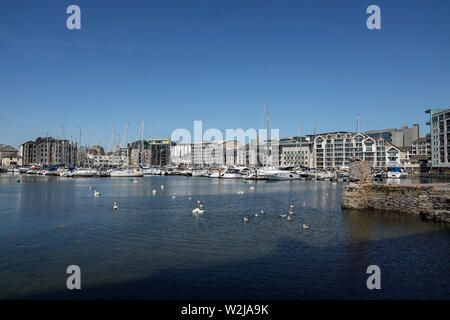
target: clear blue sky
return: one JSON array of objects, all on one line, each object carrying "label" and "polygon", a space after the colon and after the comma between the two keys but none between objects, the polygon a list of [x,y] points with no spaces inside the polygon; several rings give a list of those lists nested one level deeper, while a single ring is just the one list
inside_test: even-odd
[{"label": "clear blue sky", "polygon": [[[304,134],[313,133],[316,122],[319,132],[356,129],[356,114],[361,113],[361,130],[397,127],[420,123],[422,135],[427,132],[425,109],[450,106],[450,1],[353,1],[309,0],[281,1],[247,0],[139,1],[61,0],[47,1],[1,0],[0,8],[0,142],[16,146],[24,141],[46,135],[61,136],[64,125],[66,137],[78,137],[78,125],[83,127],[83,143],[109,145],[113,128],[123,135],[127,121],[129,125],[129,142],[137,137],[141,119],[145,118],[145,138],[168,137],[174,128],[192,129],[194,120],[205,120],[207,128],[264,128],[264,102],[269,101],[271,127],[280,128],[282,136],[295,135],[302,119]],[[72,4],[80,5],[82,13],[82,30],[72,32],[66,28],[66,8]],[[380,5],[382,12],[382,30],[369,31],[366,27],[366,8],[372,4]]]}]

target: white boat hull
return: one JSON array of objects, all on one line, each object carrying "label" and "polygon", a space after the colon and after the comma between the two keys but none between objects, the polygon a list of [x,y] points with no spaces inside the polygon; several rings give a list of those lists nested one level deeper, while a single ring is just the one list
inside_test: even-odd
[{"label": "white boat hull", "polygon": [[110,174],[111,177],[143,177],[144,175],[144,173],[143,172],[125,171],[111,171]]},{"label": "white boat hull", "polygon": [[220,178],[225,179],[238,179],[242,178],[242,175],[238,174],[228,174],[226,173],[221,176],[220,177]]},{"label": "white boat hull", "polygon": [[296,174],[297,173],[288,172],[270,173],[269,172],[264,175],[266,176],[268,180],[296,180],[300,179],[300,175]]},{"label": "white boat hull", "polygon": [[407,174],[402,172],[388,172],[387,177],[393,179],[399,179],[406,178]]},{"label": "white boat hull", "polygon": [[192,176],[195,177],[203,177],[205,173],[204,171],[192,171]]}]

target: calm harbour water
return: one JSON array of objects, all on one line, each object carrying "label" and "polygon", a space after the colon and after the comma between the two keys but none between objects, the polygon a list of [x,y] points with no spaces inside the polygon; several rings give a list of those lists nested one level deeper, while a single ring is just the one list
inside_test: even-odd
[{"label": "calm harbour water", "polygon": [[[0,176],[0,299],[42,298],[157,299],[442,299],[450,299],[450,226],[422,221],[417,218],[390,213],[341,211],[340,204],[343,184],[311,181],[244,183],[238,180],[179,177],[112,178],[63,178],[36,176]],[[66,290],[66,267],[74,264],[80,266],[82,274],[82,291]],[[366,286],[366,267],[373,264],[381,267],[381,290],[368,290]],[[205,205],[205,214],[197,217],[192,214],[199,198]],[[282,219],[280,214],[289,212],[290,203],[295,205],[293,221]],[[102,195],[96,199],[89,187],[99,190]],[[254,217],[262,208],[267,212],[264,216]],[[310,230],[302,230],[302,223],[310,225]],[[243,217],[252,217],[249,223],[243,223]],[[120,209],[112,211],[114,200]],[[152,196],[153,188],[159,191]]]}]

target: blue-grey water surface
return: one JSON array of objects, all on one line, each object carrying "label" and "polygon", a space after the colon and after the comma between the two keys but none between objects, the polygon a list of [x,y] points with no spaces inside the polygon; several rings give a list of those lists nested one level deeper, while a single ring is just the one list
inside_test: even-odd
[{"label": "blue-grey water surface", "polygon": [[[343,184],[314,181],[244,183],[240,180],[230,180],[189,177],[176,177],[112,178],[63,178],[39,176],[0,176],[0,299],[43,298],[138,299],[450,299],[450,226],[422,221],[418,218],[394,213],[342,211],[340,207]],[[66,289],[66,268],[70,265],[80,265],[82,276],[82,291]],[[381,290],[368,290],[366,268],[374,264],[381,267]],[[192,212],[200,198],[205,205],[205,214],[195,217]],[[280,214],[288,214],[291,203],[295,205],[293,221],[281,218]],[[98,199],[94,197],[94,188],[102,193]],[[112,210],[114,201],[120,206],[117,211]],[[262,209],[266,215],[253,216]],[[250,217],[250,223],[244,223],[243,217]],[[301,229],[304,223],[310,226],[309,230]]]}]

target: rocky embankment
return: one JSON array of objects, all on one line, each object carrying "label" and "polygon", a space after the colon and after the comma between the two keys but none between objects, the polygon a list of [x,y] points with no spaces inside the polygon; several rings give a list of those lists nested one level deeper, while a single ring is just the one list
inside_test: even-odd
[{"label": "rocky embankment", "polygon": [[342,209],[382,210],[394,211],[404,214],[410,214],[419,216],[423,219],[446,223],[450,223],[450,185],[385,185],[369,184],[351,184],[344,188],[342,203]]}]

